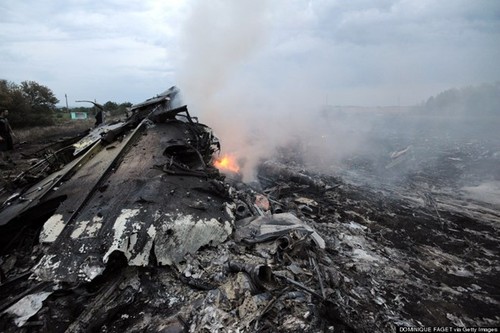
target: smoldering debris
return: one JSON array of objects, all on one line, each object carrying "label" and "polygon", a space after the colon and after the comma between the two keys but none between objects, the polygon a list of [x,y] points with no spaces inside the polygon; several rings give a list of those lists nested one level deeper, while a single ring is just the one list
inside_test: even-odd
[{"label": "smoldering debris", "polygon": [[281,213],[271,215],[245,218],[236,222],[234,236],[236,241],[242,241],[248,243],[257,243],[275,239],[285,236],[292,232],[297,233],[303,237],[309,236],[316,244],[319,248],[325,249],[325,243],[315,230],[290,213]]},{"label": "smoldering debris", "polygon": [[[313,171],[290,156],[283,160],[264,161],[258,169],[257,182],[251,185],[240,182],[241,177],[226,177],[212,165],[220,144],[208,127],[197,122],[185,108],[173,108],[171,104],[173,89],[135,107],[132,116],[113,129],[113,135],[103,134],[64,165],[54,166],[49,175],[6,193],[0,215],[2,223],[0,329],[5,332],[39,332],[126,331],[201,332],[214,331],[395,332],[398,326],[499,326],[500,252],[498,247],[500,214],[497,205],[454,194],[447,186],[428,187],[429,180],[439,176],[431,173],[405,178],[406,184],[388,183],[385,187],[350,182],[349,177],[332,176]],[[384,155],[384,162],[407,158],[411,161],[419,158],[422,146],[414,145]],[[475,155],[452,155],[454,163],[472,163]]]}]

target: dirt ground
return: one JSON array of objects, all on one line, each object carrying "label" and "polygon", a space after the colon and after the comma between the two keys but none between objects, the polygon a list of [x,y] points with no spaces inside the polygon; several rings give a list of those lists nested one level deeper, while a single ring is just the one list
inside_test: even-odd
[{"label": "dirt ground", "polygon": [[74,137],[86,132],[94,126],[92,120],[81,120],[79,121],[67,121],[53,126],[25,129],[13,129],[16,136],[14,143],[14,150],[2,153],[0,160],[0,184],[3,185],[7,182],[11,181],[23,172],[27,170],[46,154],[50,154],[50,152],[57,148],[59,143],[69,138]]}]

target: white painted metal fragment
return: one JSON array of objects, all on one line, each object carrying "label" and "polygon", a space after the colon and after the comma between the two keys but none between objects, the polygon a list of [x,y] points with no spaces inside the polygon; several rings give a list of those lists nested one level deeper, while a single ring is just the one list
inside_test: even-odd
[{"label": "white painted metal fragment", "polygon": [[156,230],[154,226],[155,225],[150,225],[150,226],[147,231],[148,239],[142,250],[142,251],[136,253],[129,261],[129,265],[138,266],[146,266],[149,262],[149,258],[150,252],[154,242],[156,235]]},{"label": "white painted metal fragment", "polygon": [[103,217],[96,216],[90,221],[78,221],[75,228],[70,236],[72,239],[83,238],[89,238],[96,237],[98,233],[102,226]]},{"label": "white painted metal fragment", "polygon": [[200,219],[191,215],[186,215],[180,214],[178,215],[166,215],[168,221],[162,225],[162,229],[157,231],[154,251],[160,265],[169,265],[182,261],[187,253],[194,253],[203,246],[208,245],[215,246],[225,241],[232,232],[232,225],[229,221],[221,222],[213,218],[211,219]]},{"label": "white painted metal fragment", "polygon": [[52,293],[52,291],[48,292],[41,292],[25,296],[16,303],[4,311],[5,313],[11,314],[18,317],[14,319],[14,323],[19,327],[23,326],[27,321],[41,309],[43,305],[43,301],[49,297]]},{"label": "white painted metal fragment", "polygon": [[50,243],[54,242],[63,230],[65,226],[63,218],[63,215],[59,214],[55,214],[49,218],[45,223],[41,232],[39,239],[41,243]]},{"label": "white painted metal fragment", "polygon": [[139,214],[140,210],[138,209],[122,209],[120,216],[117,217],[113,226],[114,232],[113,241],[110,247],[106,253],[103,258],[103,262],[107,263],[108,260],[111,253],[116,250],[124,253],[128,260],[130,257],[129,249],[133,245],[129,246],[129,240],[131,232],[128,227],[128,221]]}]

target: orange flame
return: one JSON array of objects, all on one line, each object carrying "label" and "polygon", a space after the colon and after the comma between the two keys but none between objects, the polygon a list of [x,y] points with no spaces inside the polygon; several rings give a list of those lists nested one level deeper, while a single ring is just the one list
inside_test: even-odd
[{"label": "orange flame", "polygon": [[240,168],[236,161],[235,157],[230,155],[225,154],[220,158],[215,161],[214,164],[215,167],[222,171],[230,171],[236,173],[240,172]]}]

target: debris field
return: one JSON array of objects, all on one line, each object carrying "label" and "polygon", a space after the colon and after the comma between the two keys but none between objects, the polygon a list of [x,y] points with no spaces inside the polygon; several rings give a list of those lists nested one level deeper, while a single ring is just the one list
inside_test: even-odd
[{"label": "debris field", "polygon": [[[383,161],[386,172],[419,164],[403,182],[393,181],[381,186],[369,181],[371,167],[380,161],[350,160],[349,173],[323,173],[282,152],[273,159],[261,162],[255,183],[246,184],[237,172],[224,172],[213,165],[221,146],[211,129],[190,115],[186,106],[171,107],[178,91],[174,86],[166,92],[133,107],[129,118],[102,126],[60,143],[26,170],[4,181],[0,196],[0,331],[10,332],[396,332],[398,326],[424,327],[428,326],[489,327],[500,326],[500,204],[494,200],[478,200],[476,187],[453,183],[453,171],[468,170],[479,158],[498,166],[499,155],[466,145],[443,151],[441,158],[448,171],[423,171],[435,161],[418,157],[425,146],[416,144],[396,150]],[[376,174],[382,184],[384,175]]]}]

